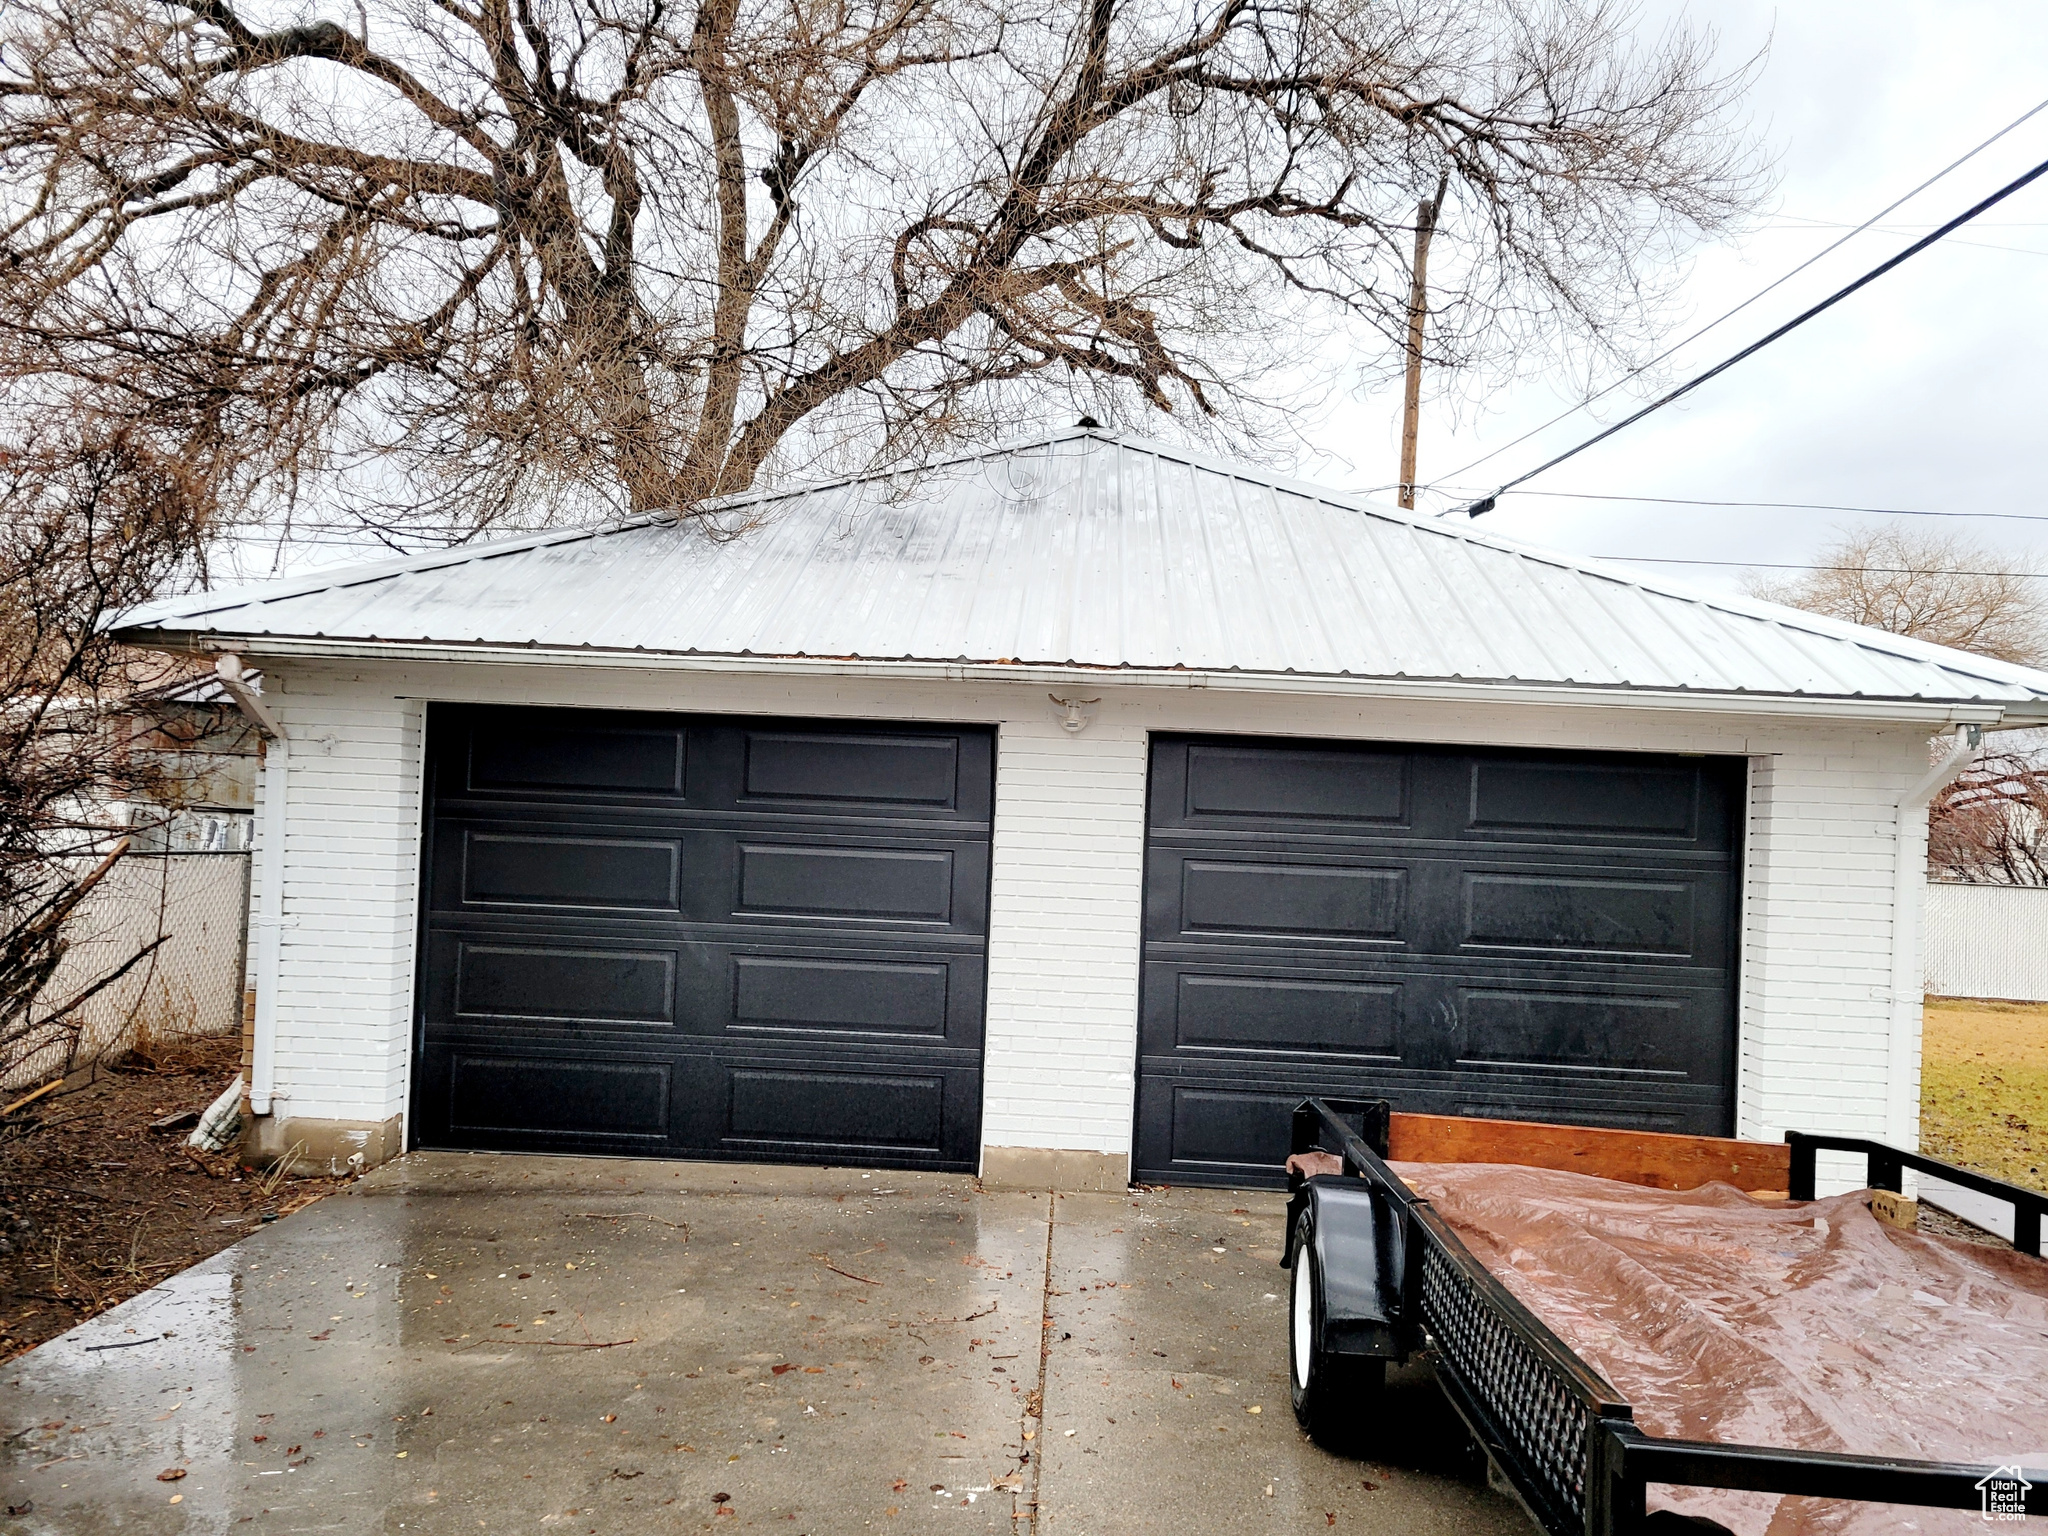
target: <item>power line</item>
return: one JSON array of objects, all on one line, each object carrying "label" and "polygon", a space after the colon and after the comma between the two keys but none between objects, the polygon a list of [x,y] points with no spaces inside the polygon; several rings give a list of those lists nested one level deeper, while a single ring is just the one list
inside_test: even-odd
[{"label": "power line", "polygon": [[1933,573],[1913,568],[1856,566],[1824,564],[1759,562],[1617,555],[1605,555],[1592,558],[1629,563],[1650,563],[1747,569],[1821,571],[1861,574],[1910,575],[1938,574],[1943,576],[2006,577],[2020,579],[2048,580],[2048,573],[2009,571],[1951,571],[1946,569]]},{"label": "power line", "polygon": [[1515,489],[1511,494],[1559,499],[1610,501],[1739,509],[1806,510],[1869,515],[1943,518],[1947,517],[2048,522],[2048,514],[2029,514],[1964,510],[1904,509],[1847,505],[1652,496]]},{"label": "power line", "polygon": [[[2048,256],[2048,249],[2009,246],[1980,240],[1951,240],[1950,248],[1978,249],[2003,253]],[[1784,232],[1819,232],[1820,227],[1808,225],[1765,225],[1753,233]],[[1911,225],[1901,226],[1888,224],[1874,228],[1875,233],[1895,235],[1907,235],[1918,229],[1932,227],[1927,225]]]},{"label": "power line", "polygon": [[1608,385],[1545,422],[1460,468],[1446,478],[1455,480],[1477,466],[1526,441],[1599,400],[1730,319],[1867,230],[2048,107],[2048,100],[2042,101],[1837,240],[1751,296]]},{"label": "power line", "polygon": [[1460,509],[1473,518],[1493,509],[1501,494],[1588,449],[1687,394],[1836,305],[1950,233],[2048,173],[2048,161],[2043,161],[1961,214],[1755,342],[1607,428],[1496,489],[1492,494]]}]

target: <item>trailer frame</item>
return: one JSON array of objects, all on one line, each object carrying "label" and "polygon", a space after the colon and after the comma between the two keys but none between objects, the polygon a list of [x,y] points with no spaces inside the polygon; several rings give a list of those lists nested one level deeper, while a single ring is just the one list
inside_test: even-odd
[{"label": "trailer frame", "polygon": [[[1292,1151],[1341,1156],[1344,1172],[1293,1178],[1283,1267],[1295,1264],[1298,1217],[1312,1206],[1340,1237],[1338,1268],[1350,1270],[1329,1283],[1330,1337],[1344,1354],[1399,1361],[1427,1351],[1435,1358],[1437,1382],[1486,1454],[1549,1536],[1635,1536],[1646,1529],[1646,1488],[1653,1483],[1946,1508],[1981,1509],[1980,1483],[2008,1468],[1663,1438],[1640,1429],[1628,1402],[1509,1291],[1385,1161],[1390,1116],[1387,1101],[1309,1098],[1292,1113]],[[1790,1133],[1792,1200],[1813,1199],[1820,1151],[1862,1154],[1870,1187],[1897,1191],[1909,1167],[2012,1203],[2015,1247],[2038,1257],[2046,1195],[1864,1138]],[[2048,1471],[2027,1471],[2026,1515],[2048,1515]]]}]

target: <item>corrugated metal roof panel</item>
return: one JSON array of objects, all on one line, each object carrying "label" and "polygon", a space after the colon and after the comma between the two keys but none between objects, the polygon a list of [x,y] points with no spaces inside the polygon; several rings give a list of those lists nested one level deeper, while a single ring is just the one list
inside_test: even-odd
[{"label": "corrugated metal roof panel", "polygon": [[2048,675],[1759,603],[1703,596],[1612,568],[1148,444],[1087,429],[902,475],[739,499],[716,508],[711,525],[646,519],[587,532],[542,535],[154,604],[123,619],[136,639],[192,634],[580,648],[696,655],[995,662],[1855,698],[2048,705]]}]

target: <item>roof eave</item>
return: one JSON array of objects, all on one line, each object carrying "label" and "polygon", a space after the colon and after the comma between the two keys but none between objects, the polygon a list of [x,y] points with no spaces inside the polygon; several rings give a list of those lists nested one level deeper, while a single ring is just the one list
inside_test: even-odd
[{"label": "roof eave", "polygon": [[1535,682],[1267,672],[1229,669],[1151,668],[961,660],[918,660],[666,652],[575,647],[304,637],[175,630],[150,626],[118,631],[115,638],[128,645],[193,654],[234,652],[258,658],[544,666],[799,677],[861,678],[952,683],[1106,686],[1510,704],[1554,705],[1923,725],[1973,724],[2010,728],[2048,724],[2048,700],[1956,700],[1773,694]]}]

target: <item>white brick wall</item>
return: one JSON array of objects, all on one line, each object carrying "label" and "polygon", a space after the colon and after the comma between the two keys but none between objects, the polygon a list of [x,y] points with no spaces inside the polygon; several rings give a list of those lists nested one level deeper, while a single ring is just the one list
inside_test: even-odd
[{"label": "white brick wall", "polygon": [[1084,733],[1070,736],[1042,710],[1036,719],[1004,721],[999,733],[993,866],[983,1141],[987,1145],[1126,1152],[1133,1124],[1147,747],[1145,731],[1121,720],[1099,720]]},{"label": "white brick wall", "polygon": [[1092,725],[1077,737],[1060,730],[1044,687],[759,677],[694,672],[485,664],[341,667],[271,659],[265,671],[294,742],[277,1082],[290,1115],[378,1120],[404,1109],[412,1011],[424,699],[989,722],[999,726],[984,1132],[987,1144],[1125,1153],[1131,1138],[1147,736],[1153,730],[1204,730],[1416,741],[1743,754],[1751,758],[1738,1099],[1739,1133],[1773,1138],[1789,1127],[1883,1134],[1890,1037],[1891,898],[1897,798],[1927,763],[1924,730],[1606,708],[1421,703],[1101,685]]},{"label": "white brick wall", "polygon": [[[321,690],[292,694],[287,684],[273,702],[291,740],[286,798],[285,895],[275,1073],[280,1115],[379,1121],[402,1111],[407,1087],[416,929],[420,824],[420,705],[331,678]],[[260,874],[251,899],[261,908]]]}]

